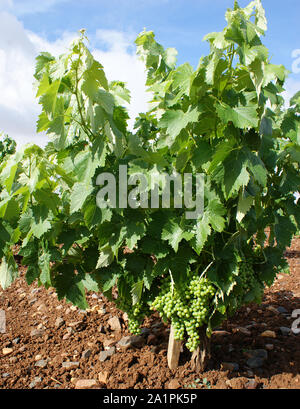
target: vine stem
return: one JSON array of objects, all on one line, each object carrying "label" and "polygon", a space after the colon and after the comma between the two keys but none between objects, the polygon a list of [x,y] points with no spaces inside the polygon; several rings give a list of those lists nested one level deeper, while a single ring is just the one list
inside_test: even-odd
[{"label": "vine stem", "polygon": [[198,348],[192,353],[191,362],[192,369],[198,372],[202,372],[206,369],[207,363],[211,356],[211,345],[210,338],[207,337],[206,333],[206,329],[207,328],[204,327],[200,328],[200,344]]},{"label": "vine stem", "polygon": [[213,260],[205,269],[200,276],[201,279],[202,277],[209,269],[214,262]]},{"label": "vine stem", "polygon": [[90,130],[87,126],[85,120],[83,116],[82,109],[78,94],[78,84],[80,79],[78,77],[78,70],[81,54],[79,54],[78,64],[76,65],[75,74],[75,82],[76,80],[75,87],[75,95],[78,107],[79,114],[82,122],[81,125],[86,133],[91,136],[94,137],[93,133]]},{"label": "vine stem", "polygon": [[232,76],[232,69],[233,61],[235,54],[234,44],[230,46],[230,51],[228,55],[230,55],[229,66],[228,70],[228,74],[229,74],[225,85],[220,95],[219,99],[221,99],[222,96]]}]

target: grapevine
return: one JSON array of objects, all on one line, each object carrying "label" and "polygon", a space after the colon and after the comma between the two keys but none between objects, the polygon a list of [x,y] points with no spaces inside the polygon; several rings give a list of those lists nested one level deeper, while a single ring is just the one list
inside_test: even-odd
[{"label": "grapevine", "polygon": [[[288,265],[283,253],[300,227],[300,202],[294,199],[300,184],[300,91],[292,98],[287,110],[282,95],[288,72],[284,66],[271,63],[269,53],[262,40],[267,28],[267,20],[260,0],[254,0],[244,9],[235,0],[234,7],[226,12],[227,24],[221,32],[212,32],[205,37],[211,50],[194,69],[189,63],[177,65],[175,48],[165,48],[157,42],[153,31],[143,31],[136,39],[137,53],[144,62],[147,73],[146,87],[153,97],[148,111],[137,116],[133,130],[128,127],[128,113],[126,107],[130,101],[130,93],[122,81],[108,82],[103,65],[90,53],[84,32],[70,45],[69,51],[56,58],[46,51],[38,56],[34,75],[41,112],[37,122],[37,132],[47,132],[51,141],[43,149],[31,143],[15,151],[14,141],[5,137],[0,145],[0,286],[6,289],[17,278],[19,271],[13,252],[18,243],[28,282],[55,288],[59,299],[65,299],[83,309],[88,308],[86,291],[102,292],[113,301],[113,291],[118,291],[117,306],[128,314],[130,332],[138,333],[145,317],[155,310],[174,327],[176,339],[187,340],[186,346],[193,352],[200,343],[199,333],[210,336],[213,330],[244,304],[261,301],[263,289],[273,283],[277,273],[288,272]],[[116,202],[116,206],[101,208],[97,205],[98,175],[109,174],[118,177],[120,166],[127,167],[127,174],[155,175],[157,171],[168,175],[203,174],[203,210],[193,218],[187,218],[184,207],[176,206],[175,193],[170,187],[170,206],[130,208]],[[192,178],[192,191],[196,192],[196,181]],[[202,266],[209,266],[200,273]]]}]

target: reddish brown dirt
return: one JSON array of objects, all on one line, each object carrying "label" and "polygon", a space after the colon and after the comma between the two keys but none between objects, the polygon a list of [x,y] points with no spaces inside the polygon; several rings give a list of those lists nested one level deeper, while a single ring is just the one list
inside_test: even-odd
[{"label": "reddish brown dirt", "polygon": [[[53,289],[47,290],[36,285],[28,286],[24,280],[24,268],[20,267],[21,275],[10,288],[0,292],[0,308],[6,312],[6,333],[0,335],[0,389],[57,388],[74,389],[77,381],[81,379],[96,380],[95,388],[121,389],[134,388],[211,388],[254,389],[295,388],[300,389],[300,334],[282,335],[280,327],[290,328],[294,319],[291,315],[293,311],[300,308],[300,238],[295,238],[286,255],[291,269],[291,275],[278,275],[272,287],[266,290],[262,306],[252,305],[244,308],[224,323],[220,331],[212,335],[212,358],[205,373],[196,373],[191,370],[190,355],[185,349],[181,355],[179,368],[175,371],[168,370],[166,355],[167,355],[168,330],[167,326],[152,327],[161,321],[155,314],[145,321],[144,326],[150,329],[152,335],[145,338],[145,346],[125,351],[117,347],[115,353],[104,362],[100,362],[99,355],[107,346],[114,346],[123,336],[128,335],[126,317],[102,296],[98,300],[92,293],[88,293],[88,299],[91,309],[85,313],[58,299]],[[268,349],[268,357],[260,368],[251,369],[247,366],[248,350]],[[121,331],[112,331],[108,325],[108,319],[115,316],[119,317],[122,326]],[[239,367],[237,371],[225,370],[220,364],[224,362],[238,363]],[[31,331],[42,327],[42,336],[35,338],[31,337]],[[62,362],[79,362],[75,368],[62,368]],[[265,330],[274,331],[275,338],[260,336]],[[48,359],[45,368],[35,367],[36,362]],[[55,323],[60,316],[65,322],[57,330]],[[67,328],[72,324],[74,331],[67,337]],[[283,307],[287,310],[285,314],[278,312],[277,307]],[[90,357],[81,356],[85,350],[89,350]],[[10,348],[10,353],[5,356],[3,348]],[[40,378],[36,385],[31,384],[36,377]],[[102,382],[98,381],[100,373]]]}]

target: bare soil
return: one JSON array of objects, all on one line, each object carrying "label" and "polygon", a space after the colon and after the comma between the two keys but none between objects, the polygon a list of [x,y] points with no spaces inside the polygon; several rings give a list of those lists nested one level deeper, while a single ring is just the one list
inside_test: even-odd
[{"label": "bare soil", "polygon": [[[0,310],[4,310],[6,315],[6,332],[0,335],[0,389],[73,389],[79,386],[78,380],[95,380],[85,387],[115,389],[126,389],[130,388],[145,389],[206,388],[217,389],[300,389],[300,334],[282,332],[281,327],[290,328],[296,318],[291,316],[293,311],[300,308],[300,237],[294,239],[286,254],[291,270],[289,275],[278,275],[273,285],[265,291],[264,299],[261,305],[250,305],[242,309],[224,323],[212,336],[212,357],[205,373],[197,373],[192,370],[190,360],[191,354],[186,350],[182,350],[178,370],[170,371],[167,364],[167,349],[169,329],[166,325],[162,325],[158,316],[154,314],[144,322],[145,331],[143,346],[127,349],[118,347],[117,343],[123,337],[129,335],[126,318],[118,309],[101,294],[87,293],[90,308],[86,313],[63,301],[59,301],[53,289],[45,289],[34,284],[28,287],[24,279],[25,268],[20,265],[20,276],[10,288],[0,292]],[[247,362],[252,350],[262,349],[267,351],[267,358],[256,368],[251,368]],[[115,352],[103,362],[99,360],[100,352],[115,347]],[[120,330],[113,330],[108,322],[111,317],[119,317]],[[271,331],[265,336],[261,336],[266,331]]]}]

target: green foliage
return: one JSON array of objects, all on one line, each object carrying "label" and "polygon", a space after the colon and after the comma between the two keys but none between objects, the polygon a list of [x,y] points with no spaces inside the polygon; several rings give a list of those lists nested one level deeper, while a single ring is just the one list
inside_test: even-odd
[{"label": "green foliage", "polygon": [[[189,337],[188,348],[196,349],[198,341],[197,330],[203,325],[208,333],[244,303],[259,302],[265,285],[271,285],[277,272],[287,268],[283,253],[300,225],[300,208],[294,196],[300,185],[299,167],[300,155],[299,92],[293,97],[289,109],[284,109],[282,93],[287,72],[285,68],[270,63],[268,52],[261,39],[266,29],[266,18],[260,0],[254,0],[244,9],[237,4],[226,12],[227,27],[221,32],[208,34],[205,39],[210,43],[210,54],[201,58],[195,71],[189,64],[176,65],[176,49],[165,49],[156,42],[153,32],[142,32],[136,40],[137,50],[147,69],[147,86],[153,97],[149,112],[139,114],[132,132],[127,127],[128,115],[124,106],[131,98],[123,82],[108,82],[102,65],[96,61],[86,47],[84,33],[72,45],[69,51],[58,58],[43,52],[37,59],[35,76],[41,113],[37,122],[37,131],[46,131],[51,140],[44,150],[32,144],[14,152],[13,148],[0,164],[0,183],[3,187],[0,197],[0,283],[4,289],[15,279],[17,270],[12,254],[13,245],[20,242],[23,264],[28,266],[26,277],[28,283],[38,280],[39,284],[56,288],[59,298],[64,298],[82,308],[86,308],[85,290],[101,291],[112,300],[112,289],[117,288],[117,305],[129,314],[131,330],[136,333],[145,315],[156,307],[164,318],[171,318],[178,338]],[[204,174],[204,211],[196,220],[185,220],[184,208],[142,208],[132,209],[121,207],[101,209],[96,205],[97,175],[102,172],[118,174],[119,165],[127,165],[129,175],[138,172],[149,176],[156,172]],[[270,235],[266,243],[266,228]]]},{"label": "green foliage", "polygon": [[11,138],[7,135],[3,135],[0,131],[0,165],[8,155],[15,153],[16,147],[16,142]]},{"label": "green foliage", "polygon": [[203,378],[202,380],[197,378],[190,384],[185,385],[185,388],[192,389],[197,389],[197,386],[201,386],[208,389],[211,389],[211,383],[206,379],[208,378]]}]

